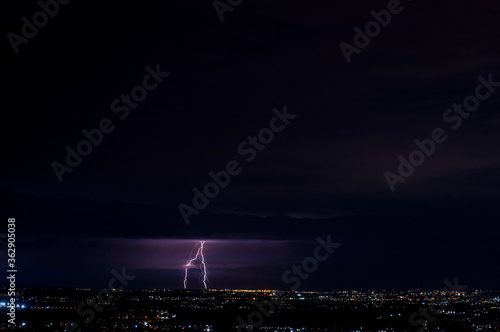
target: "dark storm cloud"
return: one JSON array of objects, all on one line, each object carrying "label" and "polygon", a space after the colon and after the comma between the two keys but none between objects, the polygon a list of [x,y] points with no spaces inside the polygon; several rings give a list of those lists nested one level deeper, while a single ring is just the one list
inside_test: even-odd
[{"label": "dark storm cloud", "polygon": [[[407,155],[415,148],[413,140],[427,138],[433,128],[442,125],[442,112],[473,92],[479,75],[489,75],[500,81],[499,43],[496,35],[500,5],[487,1],[403,2],[405,9],[348,65],[338,46],[341,41],[352,42],[355,26],[363,27],[372,18],[369,11],[385,9],[388,1],[245,1],[221,23],[210,2],[184,1],[125,3],[119,2],[71,2],[16,55],[4,39],[4,111],[1,174],[1,204],[20,218],[19,231],[27,237],[26,248],[40,248],[55,253],[61,238],[82,236],[85,240],[63,244],[88,264],[89,272],[82,276],[76,266],[66,272],[67,263],[55,268],[62,277],[83,285],[104,279],[111,260],[126,264],[122,255],[96,238],[115,238],[122,242],[146,239],[236,239],[313,240],[317,235],[332,234],[347,248],[342,269],[332,266],[325,267],[333,279],[349,288],[358,285],[390,285],[398,274],[408,278],[407,286],[418,285],[418,281],[440,284],[442,276],[451,278],[459,272],[474,278],[464,263],[483,271],[488,284],[498,275],[498,268],[489,265],[497,251],[491,244],[497,231],[498,157],[500,95],[494,94],[392,195],[382,175],[398,167],[397,155]],[[175,206],[192,198],[191,189],[209,182],[208,172],[221,170],[237,153],[238,144],[268,124],[272,108],[285,106],[299,117],[232,181],[187,228]],[[117,120],[117,127],[60,185],[50,166],[53,160],[64,161],[66,145],[75,146],[83,137],[80,130],[94,128],[102,117],[112,117],[110,103],[139,83],[145,67],[157,64],[172,74],[124,121]],[[2,22],[3,33],[20,30],[21,17],[34,12],[36,5],[15,3]],[[231,275],[243,279],[221,278],[221,284],[239,287],[252,279],[244,261],[241,270],[231,269]],[[173,285],[178,279],[151,266],[142,267],[150,272],[150,285],[168,278],[166,285]],[[159,261],[183,256],[171,247],[171,256],[157,257],[157,252],[142,250]],[[98,268],[91,264],[98,251],[106,252],[106,263]],[[254,269],[267,287],[266,265]],[[269,261],[275,274],[288,267]],[[323,273],[316,280],[333,288]],[[438,277],[428,277],[434,267]]]}]

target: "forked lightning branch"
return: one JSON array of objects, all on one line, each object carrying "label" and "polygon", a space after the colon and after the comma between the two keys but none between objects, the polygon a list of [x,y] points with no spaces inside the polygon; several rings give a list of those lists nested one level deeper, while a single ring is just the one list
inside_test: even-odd
[{"label": "forked lightning branch", "polygon": [[[208,281],[206,263],[205,258],[203,253],[205,241],[200,241],[200,242],[196,244],[191,253],[190,258],[187,262],[185,266],[184,287],[185,290],[187,288],[188,278],[188,273],[189,269],[193,266],[193,262],[195,262],[198,258],[200,262],[200,263],[199,267],[202,272],[201,279],[205,289],[207,289],[207,283]],[[193,250],[196,250],[196,254],[194,258],[191,258]]]}]

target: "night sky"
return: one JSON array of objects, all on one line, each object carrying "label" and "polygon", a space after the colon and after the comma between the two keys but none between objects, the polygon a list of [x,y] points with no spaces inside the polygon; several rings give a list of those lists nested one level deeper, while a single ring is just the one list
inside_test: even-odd
[{"label": "night sky", "polygon": [[[500,120],[500,83],[479,90],[488,97],[458,122],[443,118],[447,110],[475,95],[482,78],[500,82],[500,3],[489,1],[401,1],[399,13],[347,62],[339,45],[344,42],[354,46],[355,26],[364,31],[365,24],[375,19],[369,12],[385,10],[392,1],[245,0],[219,17],[211,1],[173,0],[165,1],[73,1],[59,5],[59,11],[15,52],[8,33],[22,35],[23,17],[31,21],[40,7],[35,1],[8,2],[0,15],[3,35],[0,203],[2,219],[16,217],[17,235],[18,287],[106,287],[113,268],[136,276],[129,288],[182,288],[183,268],[195,243],[204,240],[210,288],[260,288],[291,289],[281,278],[284,272],[313,254],[318,236],[341,244],[300,286],[301,290],[443,288],[443,280],[457,278],[470,289],[499,288]],[[208,173],[224,171],[230,161],[236,161],[240,172],[186,224],[178,204],[193,206],[193,187],[202,191],[206,183],[213,181]],[[384,174],[388,171],[398,176],[399,155],[408,160],[418,141],[428,140],[437,127],[448,137],[402,182],[397,182],[392,192]],[[85,134],[100,126],[107,129],[98,145],[59,180],[53,164],[66,165],[67,146],[75,150]],[[255,154],[241,152],[270,122],[283,124],[270,142],[253,149]],[[191,269],[190,288],[200,288],[199,270]],[[144,100],[138,102],[123,100],[133,91]],[[6,244],[1,242],[0,259],[6,263]],[[291,119],[272,121],[286,109]],[[139,85],[150,86],[149,90],[132,90]]]}]

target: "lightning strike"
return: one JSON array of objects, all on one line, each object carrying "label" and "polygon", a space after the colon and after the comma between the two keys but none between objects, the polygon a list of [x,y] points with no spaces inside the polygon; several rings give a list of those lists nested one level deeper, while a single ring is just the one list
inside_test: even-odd
[{"label": "lightning strike", "polygon": [[204,245],[205,241],[200,241],[200,242],[196,244],[193,250],[197,248],[198,248],[195,257],[188,260],[185,266],[184,288],[185,290],[187,287],[187,285],[188,271],[194,261],[200,257],[201,259],[200,266],[200,270],[202,270],[202,282],[204,286],[205,289],[207,289],[207,280],[208,282],[206,264],[203,252]]}]

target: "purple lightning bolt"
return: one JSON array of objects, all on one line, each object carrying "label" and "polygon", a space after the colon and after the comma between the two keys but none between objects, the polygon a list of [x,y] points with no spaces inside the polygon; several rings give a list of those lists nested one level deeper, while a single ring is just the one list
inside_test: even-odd
[{"label": "purple lightning bolt", "polygon": [[193,250],[197,248],[198,247],[198,249],[195,257],[191,259],[190,258],[185,266],[185,268],[184,289],[188,288],[187,287],[187,284],[188,270],[191,265],[192,267],[192,262],[196,260],[199,256],[201,259],[200,269],[204,272],[202,273],[204,288],[207,289],[207,280],[208,280],[207,276],[206,265],[203,253],[203,249],[205,241],[200,241],[200,242],[196,244]]}]

